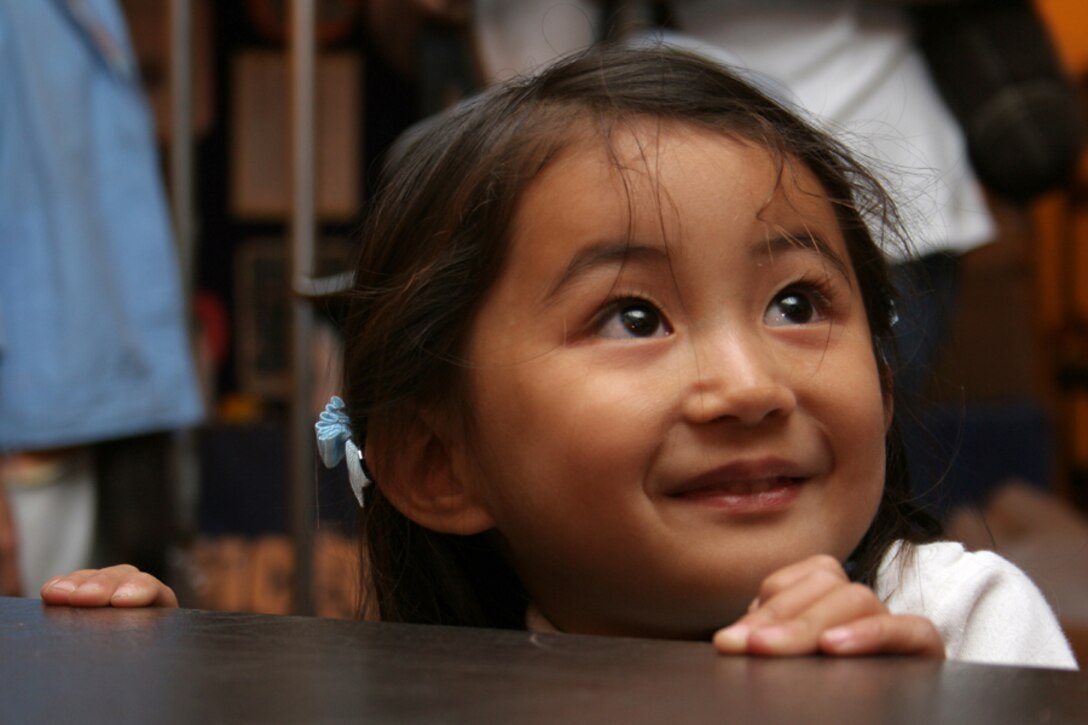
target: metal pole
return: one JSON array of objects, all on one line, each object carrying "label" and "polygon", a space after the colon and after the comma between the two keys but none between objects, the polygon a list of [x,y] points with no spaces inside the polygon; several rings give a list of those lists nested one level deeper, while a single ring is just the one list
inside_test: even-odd
[{"label": "metal pole", "polygon": [[[170,194],[183,304],[186,315],[191,315],[194,283],[195,232],[194,175],[194,152],[192,118],[193,101],[192,64],[192,0],[171,0],[167,19],[170,54],[169,86],[170,92]],[[175,512],[171,522],[175,527],[175,543],[179,534],[182,542],[196,531],[196,515],[199,480],[196,438],[193,430],[182,430],[173,437],[171,450],[174,470],[172,500]],[[180,551],[175,544],[168,553],[168,565],[175,588],[182,589],[187,578],[179,574]],[[196,357],[192,323],[189,327],[190,345],[195,361]]]},{"label": "metal pole", "polygon": [[295,292],[308,286],[313,268],[315,226],[314,195],[315,24],[315,0],[292,0],[291,9],[290,58],[292,181],[293,199],[291,223],[291,307],[292,343],[291,358],[293,386],[289,420],[289,509],[295,548],[295,613],[312,615],[313,545],[311,518],[314,514],[314,445],[310,401],[313,379],[311,355],[313,328],[312,311],[308,302]]},{"label": "metal pole", "polygon": [[169,8],[171,124],[170,154],[171,194],[176,241],[184,293],[188,303],[193,283],[194,233],[192,111],[193,106],[191,49],[192,39],[192,9],[190,0],[171,0]]}]

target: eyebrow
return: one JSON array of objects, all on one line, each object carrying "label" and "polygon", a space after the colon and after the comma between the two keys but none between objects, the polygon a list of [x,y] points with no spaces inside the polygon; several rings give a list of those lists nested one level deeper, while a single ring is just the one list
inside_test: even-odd
[{"label": "eyebrow", "polygon": [[[553,301],[577,279],[600,267],[616,267],[631,262],[647,264],[668,263],[669,255],[664,246],[639,244],[623,241],[605,241],[582,249],[572,258],[545,295],[544,302],[549,303]],[[798,233],[787,232],[752,244],[750,255],[754,258],[773,258],[775,254],[798,252],[816,253],[848,281],[852,279],[849,266],[827,241],[818,235],[806,231]]]},{"label": "eyebrow", "polygon": [[753,246],[752,256],[773,258],[776,253],[795,252],[814,252],[827,262],[849,282],[852,278],[849,265],[825,239],[808,231],[797,233],[789,232],[772,237]]},{"label": "eyebrow", "polygon": [[573,257],[548,291],[544,299],[546,303],[552,301],[577,279],[600,267],[617,267],[632,261],[646,264],[663,263],[668,262],[668,253],[663,246],[646,245],[622,241],[605,241],[582,249]]}]

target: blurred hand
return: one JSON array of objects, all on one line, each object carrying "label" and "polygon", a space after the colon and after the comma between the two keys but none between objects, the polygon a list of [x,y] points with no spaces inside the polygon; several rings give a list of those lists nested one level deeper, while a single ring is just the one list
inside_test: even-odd
[{"label": "blurred hand", "polygon": [[142,572],[130,565],[123,564],[102,569],[81,570],[49,580],[41,589],[40,595],[45,604],[78,607],[145,607],[149,606],[168,607],[178,607],[175,592],[152,575]]},{"label": "blurred hand", "polygon": [[880,654],[902,654],[944,658],[944,644],[934,625],[927,619],[914,615],[891,614],[870,587],[850,582],[839,562],[821,554],[779,570],[764,580],[758,597],[752,604],[747,615],[714,635],[713,643],[720,652],[732,654],[783,655],[803,655],[819,653],[842,656]]}]

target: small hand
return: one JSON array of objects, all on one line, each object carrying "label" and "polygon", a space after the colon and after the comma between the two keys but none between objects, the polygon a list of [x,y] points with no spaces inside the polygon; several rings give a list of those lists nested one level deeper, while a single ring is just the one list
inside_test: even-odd
[{"label": "small hand", "polygon": [[42,586],[40,593],[42,599],[46,604],[79,607],[144,607],[148,606],[167,607],[178,607],[175,592],[153,576],[140,571],[131,565],[124,564],[101,569],[81,570],[51,579]]},{"label": "small hand", "polygon": [[832,655],[904,654],[944,658],[944,645],[935,627],[929,620],[919,616],[891,614],[869,587],[849,581],[840,564],[832,556],[815,556],[777,571],[764,580],[757,599],[752,603],[748,613],[734,624],[717,632],[713,640],[718,651],[729,654],[798,655],[821,653]]}]

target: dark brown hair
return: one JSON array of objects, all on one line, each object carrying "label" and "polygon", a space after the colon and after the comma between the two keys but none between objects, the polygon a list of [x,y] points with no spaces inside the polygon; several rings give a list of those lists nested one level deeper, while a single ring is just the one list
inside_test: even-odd
[{"label": "dark brown hair", "polygon": [[[761,145],[783,162],[803,164],[815,175],[833,204],[859,284],[886,393],[889,397],[893,295],[881,246],[902,241],[892,206],[878,181],[838,143],[740,78],[712,62],[668,47],[630,48],[600,46],[552,66],[538,76],[500,86],[428,123],[405,140],[366,222],[346,326],[345,399],[356,440],[364,440],[372,423],[380,421],[385,440],[396,440],[396,430],[424,407],[439,405],[452,410],[464,399],[463,351],[474,316],[502,268],[509,244],[509,225],[524,189],[557,154],[578,140],[598,138],[608,149],[612,130],[626,121],[649,119],[692,126]],[[373,451],[378,477],[362,513],[369,597],[383,620],[523,628],[527,596],[519,579],[486,535],[460,536],[429,531],[401,515],[382,494],[381,457],[398,455],[396,450]],[[847,564],[856,580],[872,582],[880,560],[895,539],[919,540],[937,533],[934,523],[911,507],[909,481],[895,424],[888,434],[885,490],[877,515]]]}]

